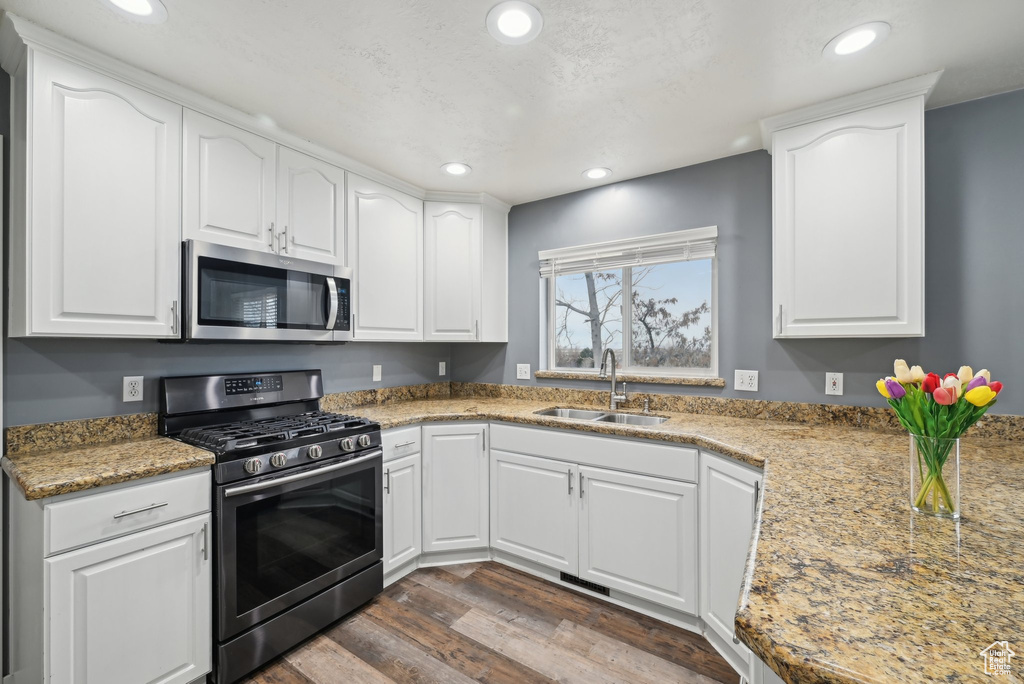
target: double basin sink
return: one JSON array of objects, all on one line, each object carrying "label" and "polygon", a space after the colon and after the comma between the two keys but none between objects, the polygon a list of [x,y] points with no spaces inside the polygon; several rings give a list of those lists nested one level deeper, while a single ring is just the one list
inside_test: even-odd
[{"label": "double basin sink", "polygon": [[584,421],[642,426],[658,425],[669,419],[661,416],[621,413],[609,411],[574,409],[570,408],[553,407],[534,412],[538,415]]}]

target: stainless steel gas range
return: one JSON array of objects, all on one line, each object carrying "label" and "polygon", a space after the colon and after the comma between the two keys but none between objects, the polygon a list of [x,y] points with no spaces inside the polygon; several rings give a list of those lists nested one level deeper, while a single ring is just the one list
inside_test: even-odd
[{"label": "stainless steel gas range", "polygon": [[383,589],[382,466],[380,426],[366,419],[319,411],[319,400],[323,395],[321,371],[292,371],[275,373],[173,377],[162,380],[160,433],[215,452],[213,500],[215,565],[214,607],[214,682],[234,682],[371,599]]}]

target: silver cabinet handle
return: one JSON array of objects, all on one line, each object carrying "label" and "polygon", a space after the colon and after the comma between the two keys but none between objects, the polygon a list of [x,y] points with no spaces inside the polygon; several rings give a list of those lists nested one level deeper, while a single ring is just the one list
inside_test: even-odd
[{"label": "silver cabinet handle", "polygon": [[406,442],[400,443],[394,445],[394,449],[398,449],[401,448],[415,444],[415,440],[411,440]]},{"label": "silver cabinet handle", "polygon": [[367,455],[341,463],[321,467],[301,473],[274,478],[248,485],[244,485],[227,489],[223,493],[224,497],[229,497],[270,488],[284,484],[312,478],[322,474],[350,467],[369,460],[382,456],[383,452],[377,449]]},{"label": "silver cabinet handle", "polygon": [[283,239],[279,243],[279,251],[283,251],[285,254],[289,253],[288,246],[288,225],[286,224],[282,233]]},{"label": "silver cabinet handle", "polygon": [[326,330],[333,330],[336,324],[339,305],[339,300],[337,290],[337,285],[335,279],[331,277],[326,277],[325,283],[328,290],[329,310],[326,325]]},{"label": "silver cabinet handle", "polygon": [[579,475],[579,495],[582,500],[584,493],[584,477],[581,471]]},{"label": "silver cabinet handle", "polygon": [[570,497],[573,493],[573,475],[571,467],[567,472],[568,474],[567,483],[568,481],[568,493]]},{"label": "silver cabinet handle", "polygon": [[781,303],[778,308],[777,336],[782,334],[783,316],[783,308]]},{"label": "silver cabinet handle", "polygon": [[757,514],[757,510],[759,501],[760,493],[760,482],[755,480],[754,487],[754,496],[753,515],[753,519],[756,523]]},{"label": "silver cabinet handle", "polygon": [[113,515],[113,519],[119,519],[124,517],[149,511],[164,507],[168,505],[168,502],[164,502],[160,503],[156,503],[136,509],[123,511]]},{"label": "silver cabinet handle", "polygon": [[474,324],[474,339],[478,341],[480,340],[479,327],[479,321],[477,320]]},{"label": "silver cabinet handle", "polygon": [[203,527],[202,546],[202,552],[204,561],[208,560],[208,531],[209,523],[204,523]]},{"label": "silver cabinet handle", "polygon": [[171,305],[171,309],[172,319],[171,323],[172,329],[172,335],[178,335],[178,314],[177,310],[178,306],[178,301],[174,300]]},{"label": "silver cabinet handle", "polygon": [[269,243],[268,247],[272,252],[276,251],[274,247],[275,233],[275,225],[272,221],[268,230],[269,232]]},{"label": "silver cabinet handle", "polygon": [[385,493],[390,493],[390,469],[385,470]]}]

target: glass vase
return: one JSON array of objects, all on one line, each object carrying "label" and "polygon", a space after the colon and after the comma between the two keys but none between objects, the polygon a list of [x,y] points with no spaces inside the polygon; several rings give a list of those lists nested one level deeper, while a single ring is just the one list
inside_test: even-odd
[{"label": "glass vase", "polygon": [[960,519],[960,440],[916,435],[911,434],[910,439],[910,497],[912,510],[918,513],[953,519]]}]

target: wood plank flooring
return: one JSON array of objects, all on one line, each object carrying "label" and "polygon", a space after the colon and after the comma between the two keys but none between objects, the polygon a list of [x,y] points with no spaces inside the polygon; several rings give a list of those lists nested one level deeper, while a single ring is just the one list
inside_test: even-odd
[{"label": "wood plank flooring", "polygon": [[250,676],[246,684],[320,684],[409,682],[467,684],[474,682],[521,684],[537,682],[576,682],[589,684],[680,683],[709,684],[713,682],[738,683],[739,677],[701,636],[533,577],[498,563],[489,562],[420,569],[391,586],[365,607]]}]

